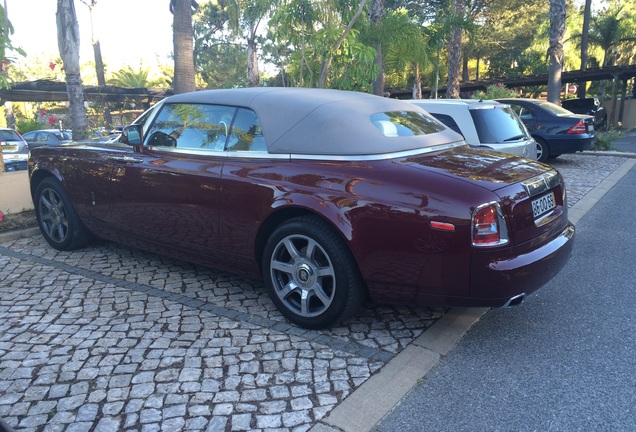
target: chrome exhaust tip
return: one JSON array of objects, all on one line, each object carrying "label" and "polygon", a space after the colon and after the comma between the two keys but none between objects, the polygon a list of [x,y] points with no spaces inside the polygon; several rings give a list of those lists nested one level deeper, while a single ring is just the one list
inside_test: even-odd
[{"label": "chrome exhaust tip", "polygon": [[512,306],[516,306],[522,303],[526,295],[525,293],[522,293],[517,295],[510,298],[505,304],[500,307],[505,308],[507,308]]}]

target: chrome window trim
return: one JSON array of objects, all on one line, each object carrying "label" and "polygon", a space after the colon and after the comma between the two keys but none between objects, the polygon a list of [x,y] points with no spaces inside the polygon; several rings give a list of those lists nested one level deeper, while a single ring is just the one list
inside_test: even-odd
[{"label": "chrome window trim", "polygon": [[385,160],[420,155],[465,146],[467,145],[465,141],[458,141],[458,142],[406,151],[367,155],[321,155],[299,154],[273,154],[262,151],[227,151],[201,150],[190,148],[179,148],[155,146],[143,146],[149,150],[166,152],[171,153],[221,157],[245,158],[250,159],[277,159],[300,160],[347,161],[358,161]]}]

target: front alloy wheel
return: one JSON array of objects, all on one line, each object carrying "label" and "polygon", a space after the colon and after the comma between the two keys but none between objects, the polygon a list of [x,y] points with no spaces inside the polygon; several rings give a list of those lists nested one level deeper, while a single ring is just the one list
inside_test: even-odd
[{"label": "front alloy wheel", "polygon": [[92,239],[91,234],[82,223],[75,211],[71,202],[59,181],[53,178],[45,178],[37,186],[34,197],[36,215],[40,229],[46,241],[55,249],[66,251],[76,249],[87,245]]},{"label": "front alloy wheel", "polygon": [[38,204],[38,211],[41,223],[41,228],[44,234],[56,243],[62,243],[67,237],[69,229],[69,223],[65,206],[61,198],[54,189],[45,189],[40,196]]}]

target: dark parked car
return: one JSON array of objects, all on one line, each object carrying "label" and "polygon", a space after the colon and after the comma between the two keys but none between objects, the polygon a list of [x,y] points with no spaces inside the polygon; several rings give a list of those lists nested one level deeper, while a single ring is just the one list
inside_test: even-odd
[{"label": "dark parked car", "polygon": [[503,153],[470,149],[459,135],[436,121],[421,108],[405,102],[361,93],[311,89],[254,88],[186,93],[164,99],[123,130],[120,142],[35,148],[30,154],[30,184],[40,229],[51,247],[67,251],[87,245],[93,235],[230,271],[262,277],[277,308],[292,322],[312,329],[328,326],[353,315],[368,295],[379,302],[455,306],[505,306],[515,304],[552,278],[567,261],[573,244],[574,226],[568,221],[565,186],[559,173],[544,164]]},{"label": "dark parked car", "polygon": [[72,142],[72,133],[70,130],[49,129],[32,131],[23,134],[24,138],[28,143],[31,149],[42,146],[58,146]]},{"label": "dark parked car", "polygon": [[590,115],[594,117],[595,128],[598,130],[605,130],[607,126],[607,112],[600,102],[597,98],[576,98],[574,99],[567,99],[562,101],[562,107],[574,113],[579,114]]},{"label": "dark parked car", "polygon": [[513,99],[498,99],[499,101],[510,105],[517,113],[526,126],[537,143],[537,159],[543,162],[550,158],[554,158],[566,153],[573,153],[593,148],[596,137],[593,119],[591,116],[575,114],[555,104],[546,101],[531,99],[515,98]]},{"label": "dark parked car", "polygon": [[0,145],[6,172],[8,171],[26,170],[29,148],[28,144],[18,132],[9,128],[0,128]]}]

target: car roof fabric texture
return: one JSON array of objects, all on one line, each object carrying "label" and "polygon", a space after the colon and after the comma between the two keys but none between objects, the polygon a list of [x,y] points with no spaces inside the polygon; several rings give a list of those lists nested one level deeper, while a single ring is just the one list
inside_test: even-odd
[{"label": "car roof fabric texture", "polygon": [[414,111],[426,113],[423,109],[403,101],[356,92],[322,89],[260,87],[254,88],[211,90],[180,94],[167,98],[164,103],[193,103],[216,104],[246,107],[255,111],[261,121],[262,131],[270,153],[285,154],[358,155],[371,155],[405,151],[462,141],[462,137],[449,129],[435,134],[411,136],[387,137],[371,122],[370,116],[377,113],[401,111]]}]

